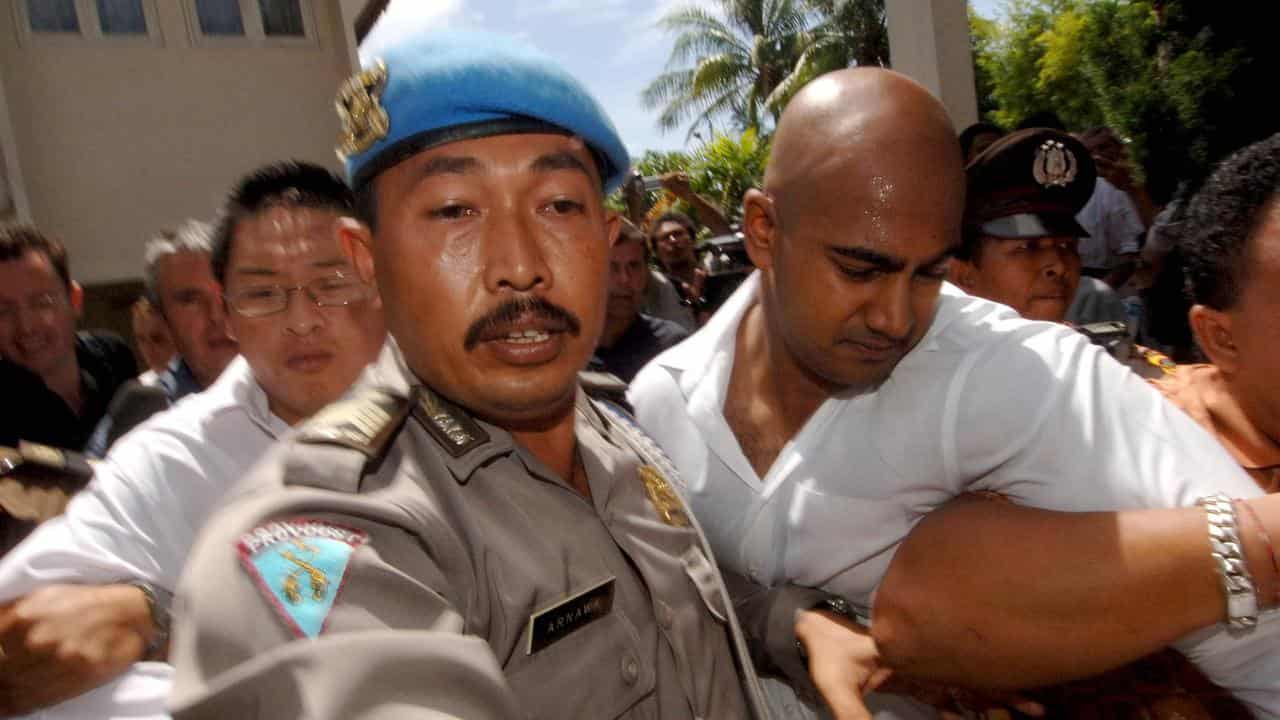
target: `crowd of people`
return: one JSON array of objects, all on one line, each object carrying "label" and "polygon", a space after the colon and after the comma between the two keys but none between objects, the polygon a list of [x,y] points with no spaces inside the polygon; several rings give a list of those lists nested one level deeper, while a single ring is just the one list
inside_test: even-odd
[{"label": "crowd of people", "polygon": [[[1197,189],[1161,210],[1133,178],[1121,140],[1105,128],[1072,135],[1042,116],[1011,132],[983,123],[957,134],[939,100],[909,78],[885,69],[841,70],[816,79],[794,96],[775,128],[765,178],[744,197],[738,226],[676,172],[655,180],[690,211],[654,212],[607,112],[560,66],[509,38],[459,31],[416,31],[363,49],[364,66],[338,90],[345,178],[305,161],[272,162],[237,180],[211,221],[190,220],[146,242],[143,297],[130,309],[137,354],[116,335],[76,329],[84,298],[63,245],[35,226],[0,227],[0,377],[10,401],[0,419],[0,716],[172,718],[910,718],[995,711],[1059,717],[1280,717],[1280,474],[1280,397],[1274,381],[1280,304],[1280,134],[1239,150]],[[1185,276],[1187,343],[1157,332],[1156,277]],[[606,209],[610,192],[621,191],[626,213]]]}]

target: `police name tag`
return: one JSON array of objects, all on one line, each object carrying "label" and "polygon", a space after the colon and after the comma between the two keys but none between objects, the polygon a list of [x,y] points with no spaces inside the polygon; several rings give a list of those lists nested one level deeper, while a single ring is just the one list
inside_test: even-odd
[{"label": "police name tag", "polygon": [[538,652],[592,622],[608,614],[612,609],[616,579],[611,577],[548,608],[533,614],[529,621],[528,643],[527,654]]}]

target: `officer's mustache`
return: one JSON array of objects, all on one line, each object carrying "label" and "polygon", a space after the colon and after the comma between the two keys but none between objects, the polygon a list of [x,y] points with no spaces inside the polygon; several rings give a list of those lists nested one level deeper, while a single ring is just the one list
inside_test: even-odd
[{"label": "officer's mustache", "polygon": [[581,322],[573,313],[540,297],[522,296],[505,302],[472,324],[467,331],[464,341],[464,347],[468,352],[481,342],[505,338],[517,322],[537,324],[541,330],[549,332],[568,332],[576,337],[580,333]]}]

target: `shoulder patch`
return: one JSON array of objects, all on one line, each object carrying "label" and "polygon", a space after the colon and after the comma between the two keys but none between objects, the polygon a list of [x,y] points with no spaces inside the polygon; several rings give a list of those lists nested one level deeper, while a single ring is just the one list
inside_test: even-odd
[{"label": "shoulder patch", "polygon": [[302,443],[319,444],[334,444],[357,450],[371,458],[379,457],[407,415],[410,407],[409,401],[380,390],[367,390],[353,397],[336,402],[324,408],[304,424],[298,433],[297,440]]},{"label": "shoulder patch", "polygon": [[343,583],[346,569],[355,550],[367,541],[367,533],[328,522],[303,518],[291,518],[263,523],[239,537],[237,550],[243,566],[286,625],[299,637],[316,637],[321,633]]},{"label": "shoulder patch", "polygon": [[489,435],[469,414],[424,386],[418,386],[412,403],[412,412],[414,416],[451,457],[457,458],[489,441]]}]

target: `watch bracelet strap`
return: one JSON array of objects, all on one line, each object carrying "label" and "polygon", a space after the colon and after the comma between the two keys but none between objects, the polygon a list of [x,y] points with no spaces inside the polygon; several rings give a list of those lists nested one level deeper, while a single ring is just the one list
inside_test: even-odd
[{"label": "watch bracelet strap", "polygon": [[144,651],[144,660],[156,659],[167,643],[170,635],[171,617],[172,593],[165,589],[149,582],[135,579],[122,582],[140,590],[145,596],[150,614],[153,632],[151,641]]},{"label": "watch bracelet strap", "polygon": [[[807,609],[811,611],[826,611],[847,618],[864,627],[870,627],[870,618],[859,611],[843,597],[831,594]],[[800,657],[807,665],[808,661],[807,653],[802,642],[797,637],[796,642],[796,648]]]},{"label": "watch bracelet strap", "polygon": [[1255,586],[1250,575],[1240,539],[1237,515],[1231,499],[1222,492],[1198,498],[1196,503],[1205,509],[1212,557],[1221,580],[1227,607],[1227,623],[1230,629],[1237,631],[1249,630],[1257,625],[1258,609],[1258,600]]}]

